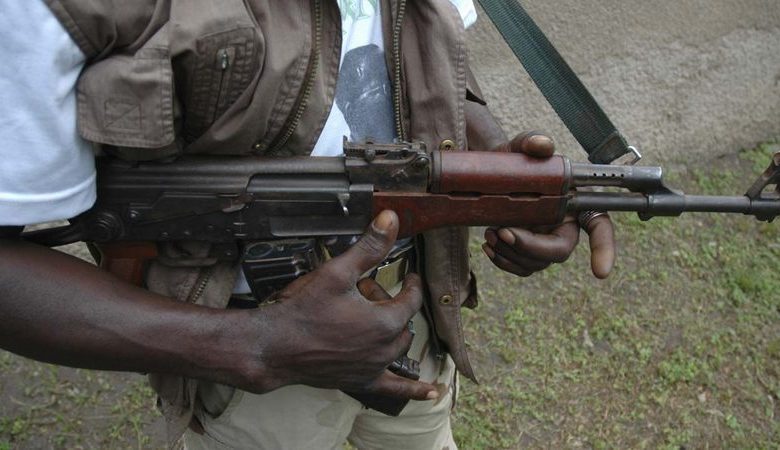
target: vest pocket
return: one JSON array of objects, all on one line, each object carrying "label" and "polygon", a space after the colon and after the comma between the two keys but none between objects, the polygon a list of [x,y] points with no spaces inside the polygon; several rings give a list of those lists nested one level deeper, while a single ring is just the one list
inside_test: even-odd
[{"label": "vest pocket", "polygon": [[77,88],[78,126],[81,136],[90,141],[120,147],[151,149],[170,147],[174,140],[174,110],[172,69],[167,49],[162,48],[143,48],[134,55],[115,55],[89,66],[80,77]]},{"label": "vest pocket", "polygon": [[183,91],[181,97],[183,108],[186,112],[183,127],[185,141],[192,142],[202,135],[211,125],[231,107],[251,84],[253,79],[258,75],[260,64],[259,51],[262,41],[252,26],[213,34],[199,38],[196,43],[196,52],[183,57],[183,64],[188,66],[185,72],[190,74],[190,80],[181,80],[180,85]]}]

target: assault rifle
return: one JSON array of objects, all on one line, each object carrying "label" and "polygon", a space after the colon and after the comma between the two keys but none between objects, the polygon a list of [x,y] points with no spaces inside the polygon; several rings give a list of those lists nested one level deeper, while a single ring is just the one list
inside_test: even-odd
[{"label": "assault rifle", "polygon": [[[203,241],[211,243],[212,258],[232,261],[243,255],[244,272],[258,300],[315,267],[316,252],[289,239],[362,234],[376,214],[386,209],[395,210],[400,220],[399,238],[444,226],[530,226],[559,224],[567,213],[593,210],[638,212],[644,221],[656,215],[675,216],[687,211],[743,213],[770,222],[780,213],[780,196],[776,188],[780,178],[780,153],[775,154],[769,167],[743,196],[688,196],[665,186],[660,167],[620,166],[573,163],[561,155],[542,160],[516,153],[427,151],[422,144],[345,144],[343,157],[306,157],[286,158],[186,156],[171,162],[133,163],[107,159],[98,161],[98,201],[92,209],[70,220],[70,225],[23,234],[25,238],[51,247],[84,240],[101,244],[101,267],[135,284],[141,284],[145,262],[157,256],[157,241]],[[385,397],[350,394],[371,408],[392,415],[398,415],[407,402]],[[394,373],[413,379],[419,378],[419,364],[403,355],[389,367]],[[625,192],[586,192],[573,189],[598,186],[620,188]]]},{"label": "assault rifle", "polygon": [[[362,234],[375,215],[388,208],[397,212],[400,220],[399,238],[444,226],[530,226],[559,224],[567,213],[592,210],[637,212],[644,221],[655,216],[677,216],[684,212],[742,213],[770,222],[780,213],[780,196],[776,185],[780,180],[780,153],[775,154],[769,167],[742,196],[710,196],[686,195],[664,185],[661,167],[578,164],[558,155],[542,160],[517,153],[428,151],[419,143],[381,144],[345,143],[344,156],[278,158],[185,156],[171,162],[130,163],[117,160],[98,160],[98,201],[92,209],[70,220],[70,226],[25,233],[25,238],[51,247],[74,242],[121,243],[138,248],[134,264],[120,263],[112,270],[130,281],[139,281],[141,260],[154,257],[156,241],[205,241],[213,243],[212,258],[235,260],[245,243],[288,238]],[[620,188],[621,192],[587,192],[574,189],[597,186]]]}]

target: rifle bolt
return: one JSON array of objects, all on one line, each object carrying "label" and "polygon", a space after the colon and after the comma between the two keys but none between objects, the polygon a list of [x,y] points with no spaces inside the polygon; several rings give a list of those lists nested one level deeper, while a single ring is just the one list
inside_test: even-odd
[{"label": "rifle bolt", "polygon": [[429,161],[428,157],[424,156],[421,156],[414,161],[414,166],[417,168],[421,168],[419,169],[425,168],[429,165]]}]

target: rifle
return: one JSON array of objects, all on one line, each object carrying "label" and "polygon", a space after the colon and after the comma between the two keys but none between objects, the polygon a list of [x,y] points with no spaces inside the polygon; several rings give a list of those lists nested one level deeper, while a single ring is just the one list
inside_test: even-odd
[{"label": "rifle", "polygon": [[[685,212],[743,213],[770,222],[780,213],[780,194],[764,191],[780,182],[780,153],[775,154],[769,167],[743,196],[689,196],[666,187],[660,167],[620,166],[575,163],[560,155],[541,160],[517,153],[428,151],[419,143],[381,144],[344,144],[344,157],[304,157],[282,158],[186,156],[170,162],[130,163],[114,159],[98,159],[98,201],[90,210],[70,220],[67,226],[24,233],[24,238],[50,247],[80,241],[99,243],[101,267],[132,283],[141,285],[145,263],[157,257],[157,242],[202,241],[211,243],[211,258],[234,261],[244,254],[244,270],[258,299],[312,268],[306,260],[316,258],[310,247],[302,249],[295,242],[292,254],[275,255],[260,262],[251,261],[254,248],[282,248],[290,238],[361,234],[379,212],[392,208],[399,216],[399,237],[407,237],[442,226],[531,226],[559,224],[567,213],[593,210],[638,212],[643,221],[656,216],[675,216]],[[367,406],[390,415],[398,415],[407,402],[385,397],[350,394]],[[389,367],[395,373],[413,379],[419,378],[419,364],[403,355]],[[628,192],[582,192],[574,189],[598,186],[620,188]]]},{"label": "rifle", "polygon": [[[375,215],[388,208],[397,212],[400,220],[399,238],[446,226],[534,226],[559,224],[567,213],[592,210],[637,212],[643,221],[656,216],[677,216],[684,212],[740,213],[771,222],[780,212],[780,153],[775,153],[769,166],[743,196],[714,196],[686,195],[664,185],[662,167],[622,166],[576,163],[559,154],[542,161],[519,153],[427,151],[422,143],[360,144],[345,142],[343,157],[299,157],[285,158],[186,156],[170,162],[131,163],[114,159],[98,159],[98,202],[88,211],[70,220],[67,226],[25,233],[24,238],[50,247],[84,240],[103,244],[103,266],[123,278],[140,284],[144,261],[156,257],[155,242],[178,241],[206,241],[213,244],[210,256],[220,260],[236,260],[246,242],[307,237],[362,234]],[[621,188],[620,192],[577,192],[575,188],[598,187]]]}]

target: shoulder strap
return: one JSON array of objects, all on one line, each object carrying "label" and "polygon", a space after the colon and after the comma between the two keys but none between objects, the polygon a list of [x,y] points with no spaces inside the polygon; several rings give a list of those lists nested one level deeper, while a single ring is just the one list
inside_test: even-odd
[{"label": "shoulder strap", "polygon": [[517,0],[478,0],[489,17],[542,93],[570,131],[588,154],[591,162],[601,164],[608,164],[628,153],[634,153],[636,161],[640,156],[634,147],[629,147],[624,137],[616,128],[577,76]]}]

